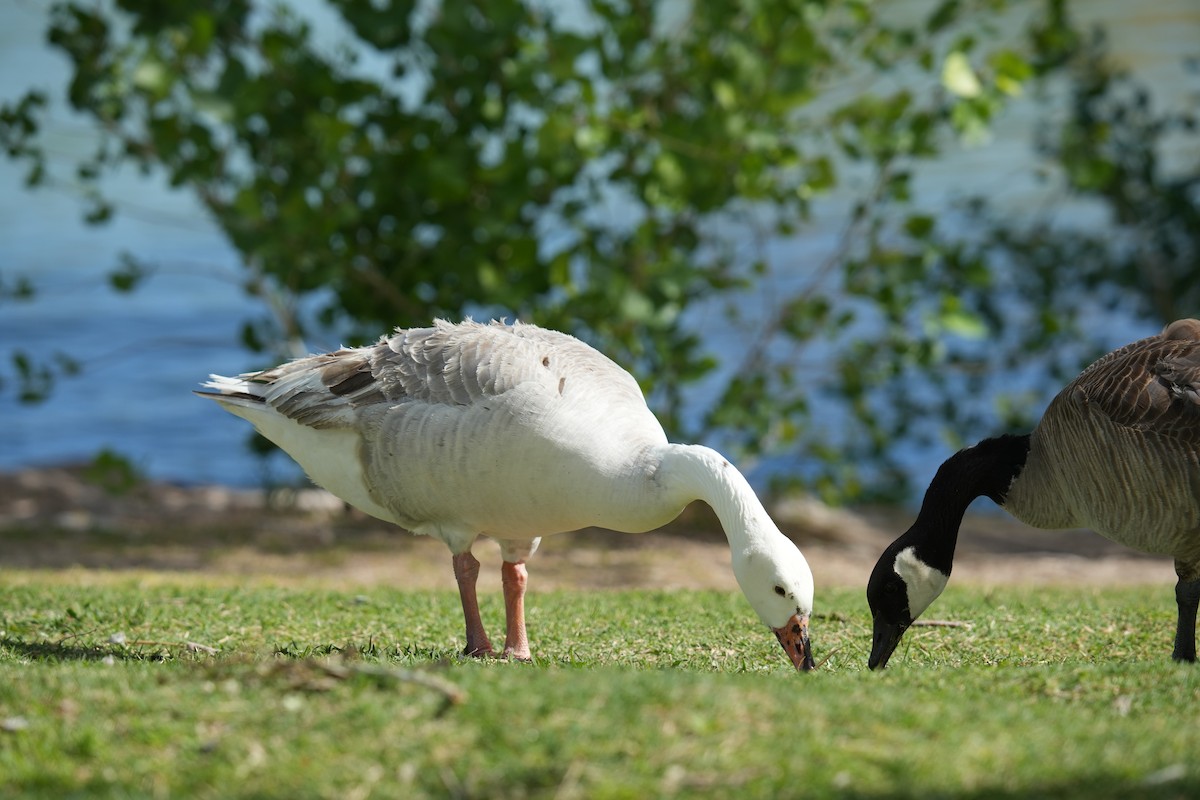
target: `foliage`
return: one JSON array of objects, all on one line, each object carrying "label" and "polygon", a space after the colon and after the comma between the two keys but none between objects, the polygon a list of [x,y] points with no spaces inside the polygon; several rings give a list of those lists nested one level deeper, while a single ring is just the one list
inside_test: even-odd
[{"label": "foliage", "polygon": [[[115,212],[103,193],[105,176],[130,163],[196,195],[242,256],[247,291],[262,297],[267,312],[243,330],[248,347],[287,347],[318,325],[335,328],[344,342],[364,341],[395,325],[421,325],[434,316],[512,315],[579,334],[637,374],[672,434],[690,439],[719,428],[731,450],[776,453],[802,447],[823,462],[804,478],[832,497],[860,492],[859,460],[882,466],[870,479],[890,479],[889,450],[927,412],[925,399],[894,391],[898,380],[932,374],[946,358],[941,341],[949,333],[977,337],[986,329],[959,295],[988,287],[991,273],[980,255],[941,241],[934,216],[914,206],[914,175],[958,136],[975,137],[1071,37],[1069,22],[1053,1],[1028,44],[1001,42],[990,31],[1011,5],[1005,0],[941,0],[917,20],[896,21],[883,5],[857,0],[762,3],[728,0],[671,6],[646,0],[594,0],[573,19],[524,0],[447,0],[429,5],[350,0],[330,2],[345,47],[329,47],[310,21],[282,8],[268,11],[246,0],[193,3],[118,0],[114,9],[75,1],[55,5],[48,36],[74,64],[66,98],[102,132],[96,152],[75,169],[88,194],[88,220],[101,224]],[[827,264],[780,264],[766,256],[769,245],[802,229],[819,197],[852,184],[863,185]],[[33,92],[0,110],[0,145],[28,165],[30,186],[53,178],[38,137],[47,98]],[[754,348],[740,363],[698,333],[714,304],[723,308],[716,325]],[[683,390],[703,378],[717,384],[716,399],[705,408],[686,407]],[[147,271],[131,256],[113,278],[117,288],[134,287]],[[829,426],[813,410],[833,401],[846,409],[846,426]],[[819,370],[796,365],[812,351],[831,354]],[[318,307],[311,319],[299,311],[303,297]]]},{"label": "foliage", "polygon": [[124,457],[108,448],[104,448],[94,456],[90,463],[84,468],[83,477],[86,482],[98,486],[108,493],[115,495],[125,494],[140,484],[143,478],[136,465]]},{"label": "foliage", "polygon": [[[972,196],[963,205],[965,233],[957,246],[947,239],[940,246],[958,252],[965,263],[993,265],[985,280],[963,286],[955,300],[967,315],[980,321],[994,343],[987,354],[965,349],[947,359],[960,383],[959,395],[983,395],[990,375],[1014,375],[1027,365],[1031,353],[1039,353],[1038,369],[1055,387],[1075,376],[1081,366],[1129,338],[1095,322],[1100,319],[1144,323],[1149,332],[1173,320],[1200,314],[1200,284],[1196,281],[1200,252],[1200,160],[1196,156],[1198,119],[1192,108],[1156,108],[1152,91],[1110,57],[1104,28],[1057,43],[1056,62],[1066,65],[1065,81],[1048,89],[1046,107],[1055,105],[1066,113],[1046,114],[1035,136],[1049,199],[1041,212],[1023,220],[1001,219],[986,197]],[[980,428],[975,418],[998,412],[1011,428],[1029,428],[1047,397],[1032,405],[1020,399],[1029,386],[1019,381],[995,410],[962,404],[942,408],[944,419],[959,417],[958,430]],[[1191,75],[1200,77],[1200,62],[1187,62]]]},{"label": "foliage", "polygon": [[[1111,306],[1129,304],[1135,314],[1168,321],[1196,314],[1200,306],[1200,286],[1196,281],[1200,252],[1200,157],[1195,156],[1199,119],[1192,108],[1182,111],[1154,109],[1150,87],[1140,84],[1125,70],[1109,60],[1103,30],[1098,30],[1078,55],[1071,95],[1071,115],[1062,127],[1043,131],[1040,146],[1043,153],[1061,166],[1061,178],[1070,192],[1102,203],[1112,224],[1106,238],[1085,233],[1065,238],[1063,262],[1072,265],[1076,279]],[[1029,255],[1036,267],[1031,271],[1051,294],[1062,290],[1036,255]],[[1200,91],[1200,61],[1192,60],[1189,67]],[[1045,238],[1048,229],[1040,226],[1030,236],[1035,242]],[[1170,163],[1171,152],[1181,154],[1176,163]],[[1010,243],[1009,250],[1022,249]]]},{"label": "foliage", "polygon": [[[238,581],[219,587],[188,579],[112,578],[5,573],[6,603],[0,618],[0,789],[6,796],[375,797],[883,796],[892,797],[1186,797],[1200,789],[1193,758],[1198,736],[1185,719],[1200,690],[1194,668],[1169,661],[1173,613],[1170,591],[1049,589],[1010,594],[951,586],[939,601],[939,612],[970,627],[914,629],[892,667],[878,675],[864,669],[870,634],[860,591],[827,591],[814,632],[819,649],[844,648],[820,672],[795,674],[738,595],[706,592],[562,592],[531,597],[537,660],[533,665],[461,660],[452,655],[459,621],[455,594],[367,589],[358,594]],[[461,702],[447,706],[443,694],[409,675],[457,687]],[[498,601],[485,607],[485,615],[503,613]]]}]

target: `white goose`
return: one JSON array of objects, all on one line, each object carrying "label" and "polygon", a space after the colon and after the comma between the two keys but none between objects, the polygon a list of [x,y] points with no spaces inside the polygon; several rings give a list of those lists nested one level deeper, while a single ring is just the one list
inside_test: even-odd
[{"label": "white goose", "polygon": [[451,552],[466,624],[466,654],[483,657],[493,652],[479,613],[475,588],[479,565],[470,548],[481,534],[499,541],[507,621],[504,656],[530,659],[524,619],[525,563],[545,535],[595,526],[626,532],[646,532],[670,521],[695,499],[713,507],[730,542],[734,575],[753,609],[774,633],[798,670],[814,668],[808,632],[813,595],[812,573],[799,549],[778,530],[742,475],[716,452],[706,447],[670,444],[633,378],[605,356],[569,335],[524,324],[438,322],[431,328],[400,330],[372,345],[302,358],[268,370],[231,378],[212,375],[201,394],[248,421],[296,460],[313,481],[368,514],[445,542]]}]

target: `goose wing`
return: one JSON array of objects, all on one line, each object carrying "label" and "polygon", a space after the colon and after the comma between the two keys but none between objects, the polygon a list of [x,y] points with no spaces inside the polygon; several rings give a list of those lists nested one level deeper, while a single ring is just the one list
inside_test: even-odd
[{"label": "goose wing", "polygon": [[1063,395],[1076,403],[1101,412],[1117,425],[1174,439],[1195,449],[1200,448],[1200,320],[1180,320],[1168,326],[1162,334],[1135,342],[1105,356],[1089,367],[1063,391]]},{"label": "goose wing", "polygon": [[462,408],[483,403],[531,381],[543,384],[547,393],[562,393],[568,371],[601,378],[610,390],[624,394],[633,402],[644,405],[639,387],[628,373],[572,336],[527,325],[468,322],[453,324],[439,320],[430,328],[399,330],[368,347],[347,349],[299,359],[268,370],[238,376],[244,392],[300,424],[319,429],[353,426],[359,411],[372,406],[393,406],[409,402]]}]

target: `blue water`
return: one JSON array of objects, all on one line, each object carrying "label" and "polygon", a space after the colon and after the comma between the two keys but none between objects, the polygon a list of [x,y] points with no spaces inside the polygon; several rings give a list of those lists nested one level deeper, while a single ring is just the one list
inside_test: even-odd
[{"label": "blue water", "polygon": [[[170,213],[189,210],[190,229],[127,219],[99,230],[68,224],[79,215],[74,202],[66,196],[39,196],[27,205],[5,203],[0,231],[0,275],[29,274],[39,292],[33,302],[0,304],[0,348],[6,357],[13,346],[45,359],[61,352],[81,365],[81,374],[59,380],[47,403],[20,405],[11,386],[0,392],[0,414],[7,423],[0,430],[0,469],[86,460],[104,447],[128,456],[150,476],[186,482],[256,483],[261,477],[261,466],[244,452],[245,430],[213,404],[189,394],[210,371],[237,372],[253,366],[250,355],[235,343],[241,320],[261,310],[243,295],[233,279],[236,256],[217,233],[179,197]],[[125,296],[109,289],[105,275],[125,248],[159,268],[140,290]],[[0,164],[0,182],[8,177]]]},{"label": "blue water", "polygon": [[[6,307],[0,315],[0,346],[21,345],[44,355],[64,351],[83,367],[81,375],[60,380],[46,403],[20,406],[10,390],[0,396],[0,411],[7,423],[0,435],[0,469],[86,460],[103,447],[128,456],[148,475],[185,482],[256,483],[261,476],[260,466],[244,452],[247,430],[213,404],[189,394],[209,371],[236,372],[249,366],[248,355],[233,344],[239,320],[252,308],[234,292],[215,290],[210,279],[202,275],[168,275],[154,280],[150,288],[131,299],[116,297],[92,279],[81,278],[64,287],[58,280],[39,285],[43,296],[34,304]],[[94,264],[82,272],[94,273],[102,265]]]},{"label": "blue water", "polygon": [[[26,192],[23,169],[0,157],[0,280],[10,281],[20,274],[32,279],[38,293],[31,303],[0,301],[0,375],[12,374],[6,361],[15,346],[44,359],[60,352],[81,364],[82,374],[60,381],[48,402],[36,405],[18,404],[13,385],[0,387],[0,470],[89,460],[103,447],[126,455],[149,476],[189,483],[212,482],[251,485],[260,482],[263,469],[245,450],[246,429],[214,405],[190,394],[209,371],[235,372],[254,366],[236,340],[241,320],[261,310],[239,291],[237,256],[191,198],[138,175],[118,175],[111,189],[120,211],[112,223],[97,228],[82,223],[83,206],[67,186]],[[0,5],[0,100],[10,100],[33,84],[56,96],[68,74],[65,62],[41,43],[45,4],[7,3]],[[71,161],[95,144],[85,125],[58,103],[46,128],[53,169],[68,177]],[[108,288],[106,276],[126,250],[156,269],[141,291],[122,296]]]},{"label": "blue water", "polygon": [[[264,479],[296,480],[301,474],[286,458],[273,458],[269,470],[245,448],[250,427],[190,392],[211,372],[230,374],[266,365],[239,345],[241,323],[264,309],[241,292],[239,258],[199,205],[186,193],[171,190],[160,177],[123,173],[105,185],[119,212],[110,223],[96,228],[82,222],[84,207],[68,185],[25,191],[23,169],[0,157],[0,281],[27,275],[36,286],[37,298],[27,303],[0,301],[0,357],[6,362],[14,346],[44,359],[62,352],[81,365],[81,374],[59,381],[48,401],[34,405],[19,404],[13,386],[0,386],[0,470],[86,461],[105,447],[127,457],[148,476],[185,483],[261,484]],[[0,101],[12,100],[34,85],[53,98],[60,97],[69,72],[66,60],[42,44],[48,3],[0,3]],[[69,181],[73,161],[96,145],[87,123],[56,102],[44,131],[52,170]],[[153,268],[153,275],[133,294],[119,294],[108,287],[106,276],[126,251]],[[12,372],[5,363],[0,376]]]}]

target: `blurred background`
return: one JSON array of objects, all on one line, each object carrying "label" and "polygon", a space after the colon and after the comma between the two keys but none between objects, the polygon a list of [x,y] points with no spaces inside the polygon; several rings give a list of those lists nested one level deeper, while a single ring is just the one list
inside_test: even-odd
[{"label": "blurred background", "polygon": [[0,471],[85,462],[171,483],[249,487],[304,481],[287,459],[255,445],[243,424],[190,394],[209,373],[233,374],[442,317],[514,317],[575,333],[633,372],[674,440],[705,441],[737,459],[760,489],[809,491],[831,502],[914,501],[940,461],[966,442],[1032,425],[1053,393],[1093,356],[1200,311],[1200,4],[1197,0],[750,2],[489,0],[401,3],[343,0],[58,3],[11,0],[0,10],[0,312]]}]

